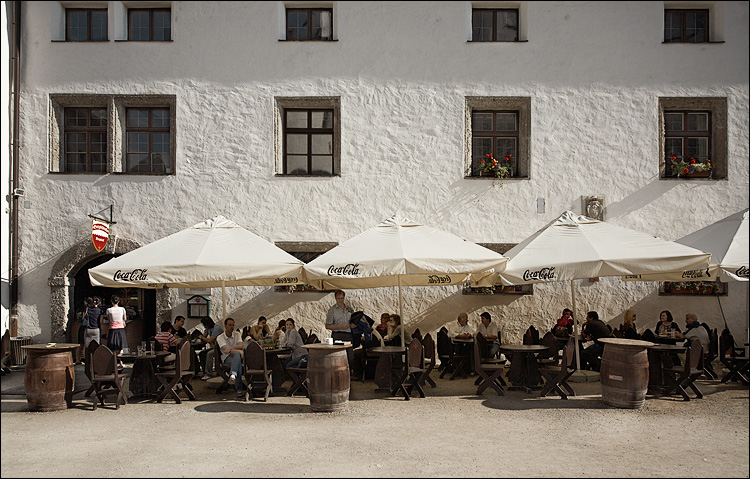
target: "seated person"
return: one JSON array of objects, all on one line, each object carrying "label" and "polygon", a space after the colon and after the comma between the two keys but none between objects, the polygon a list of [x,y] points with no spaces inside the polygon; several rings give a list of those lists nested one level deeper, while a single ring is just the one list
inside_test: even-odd
[{"label": "seated person", "polygon": [[497,354],[500,348],[500,344],[498,340],[498,330],[496,325],[492,321],[490,313],[485,311],[480,316],[481,322],[477,329],[477,333],[481,333],[486,338],[488,347],[487,350],[488,355],[487,358],[494,358]]},{"label": "seated person", "polygon": [[164,321],[161,325],[161,331],[155,335],[155,339],[160,343],[163,351],[168,351],[171,353],[164,358],[164,362],[170,362],[174,361],[176,357],[175,354],[177,341],[175,337],[170,331],[172,328],[172,324],[168,321]]},{"label": "seated person", "polygon": [[204,333],[199,336],[199,339],[204,342],[206,346],[199,354],[204,373],[202,380],[207,380],[211,378],[213,374],[214,358],[214,343],[216,339],[223,331],[221,327],[215,324],[213,320],[208,316],[201,319],[201,323],[204,327]]},{"label": "seated person", "polygon": [[600,320],[596,311],[588,311],[586,318],[586,323],[583,328],[582,334],[585,340],[594,340],[594,343],[581,352],[581,369],[592,369],[599,372],[600,366],[600,361],[599,357],[603,354],[604,344],[598,341],[602,338],[610,337],[611,334],[605,323]]},{"label": "seated person", "polygon": [[674,337],[674,332],[681,332],[680,328],[673,320],[673,316],[669,310],[665,310],[660,313],[660,318],[656,325],[655,329],[655,333],[658,337],[659,335],[672,334]]},{"label": "seated person", "polygon": [[174,324],[169,331],[177,338],[183,338],[187,337],[187,331],[184,327],[185,321],[185,316],[178,315],[175,319]]},{"label": "seated person", "polygon": [[680,332],[675,332],[675,337],[683,339],[691,339],[695,337],[699,339],[704,350],[704,352],[709,350],[710,344],[710,339],[708,333],[705,328],[701,326],[696,315],[692,313],[688,313],[685,318],[686,324],[686,329],[684,334]]},{"label": "seated person", "polygon": [[387,346],[402,346],[401,335],[402,326],[401,325],[401,320],[400,316],[396,314],[392,314],[389,319],[388,326],[388,330],[386,336],[383,337],[384,343]]},{"label": "seated person", "polygon": [[282,320],[279,321],[278,325],[274,331],[273,335],[273,339],[274,343],[282,344],[284,340],[285,331],[286,325],[286,320]]},{"label": "seated person", "polygon": [[377,325],[375,329],[380,335],[383,339],[388,333],[388,323],[390,320],[390,313],[381,313],[380,324]]},{"label": "seated person", "polygon": [[224,365],[230,368],[230,381],[235,381],[235,389],[238,397],[244,396],[245,387],[242,379],[244,350],[244,344],[242,340],[240,332],[234,330],[234,318],[227,317],[224,322],[224,333],[220,335],[215,339],[221,350],[221,360]]},{"label": "seated person", "polygon": [[250,330],[250,335],[255,341],[259,341],[271,334],[270,328],[267,324],[267,318],[264,316],[260,316],[256,325],[252,326]]},{"label": "seated person", "polygon": [[573,328],[574,322],[572,310],[565,308],[562,313],[562,315],[557,321],[552,331],[555,336],[563,338],[567,338],[571,334],[573,333]]},{"label": "seated person", "polygon": [[621,328],[621,331],[624,339],[639,339],[640,337],[638,334],[636,324],[635,326],[636,317],[636,313],[633,309],[629,309],[625,312],[624,321]]},{"label": "seated person", "polygon": [[[460,312],[455,323],[452,323],[451,327],[448,328],[448,334],[451,340],[460,339],[473,339],[473,330],[468,323],[468,316],[466,312]],[[459,342],[453,341],[455,354],[460,355],[469,356],[473,349],[473,345],[467,342]]]},{"label": "seated person", "polygon": [[288,318],[285,322],[285,342],[283,345],[288,348],[292,349],[291,357],[285,360],[283,366],[286,368],[305,367],[308,359],[308,349],[303,347],[303,342],[301,337],[295,327],[295,323],[292,318]]}]

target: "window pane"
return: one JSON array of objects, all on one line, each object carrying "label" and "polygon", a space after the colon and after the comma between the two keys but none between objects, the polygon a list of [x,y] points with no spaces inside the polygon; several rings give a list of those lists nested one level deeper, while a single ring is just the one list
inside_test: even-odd
[{"label": "window pane", "polygon": [[320,112],[314,111],[311,115],[312,128],[323,128],[328,129],[333,128],[333,112],[331,111]]},{"label": "window pane", "polygon": [[162,153],[152,153],[152,162],[151,172],[154,173],[162,173],[162,174],[167,172],[167,168],[169,155]]},{"label": "window pane", "polygon": [[153,41],[167,41],[171,40],[171,11],[155,11],[153,16],[154,20],[153,35]]},{"label": "window pane", "polygon": [[514,10],[497,11],[497,26],[498,30],[497,35],[497,41],[517,41],[518,37],[518,12]]},{"label": "window pane", "polygon": [[149,111],[144,109],[131,109],[133,108],[127,110],[127,127],[148,127],[148,115]]},{"label": "window pane", "polygon": [[307,40],[307,11],[288,11],[287,22],[287,40]]},{"label": "window pane", "polygon": [[307,128],[307,111],[286,111],[286,117],[287,121],[286,126],[288,128]]},{"label": "window pane", "polygon": [[130,11],[129,40],[136,41],[149,41],[150,21],[150,16],[148,11]]},{"label": "window pane", "polygon": [[703,161],[708,158],[708,138],[688,138],[687,157],[692,157],[698,160]]},{"label": "window pane", "polygon": [[91,112],[91,121],[90,119],[91,126],[102,126],[102,127],[107,125],[107,120],[106,109],[92,109]]},{"label": "window pane", "polygon": [[323,40],[332,40],[332,12],[327,10],[319,12],[320,32],[319,38]]},{"label": "window pane", "polygon": [[686,38],[686,42],[703,42],[707,41],[707,20],[705,12],[685,12],[685,16],[686,30],[685,34]]},{"label": "window pane", "polygon": [[496,116],[497,124],[496,131],[516,131],[516,113],[498,113]]},{"label": "window pane", "polygon": [[127,165],[126,166],[127,172],[138,173],[144,172],[148,172],[148,154],[128,154],[126,161]]},{"label": "window pane", "polygon": [[87,138],[85,133],[66,133],[66,151],[70,153],[87,152],[86,148]]},{"label": "window pane", "polygon": [[152,111],[152,127],[169,127],[170,124],[169,111],[168,109],[156,109]]},{"label": "window pane", "polygon": [[107,14],[107,10],[101,11],[92,11],[92,41],[105,41],[108,39]]},{"label": "window pane", "polygon": [[665,138],[665,153],[668,158],[675,157],[679,160],[682,158],[682,138]]},{"label": "window pane", "polygon": [[91,172],[106,172],[106,155],[99,153],[90,155],[91,159]]},{"label": "window pane", "polygon": [[665,131],[683,131],[683,113],[666,113],[666,111],[664,115],[665,125]]},{"label": "window pane", "polygon": [[286,149],[287,154],[293,155],[296,154],[307,154],[307,135],[301,134],[287,134],[286,137],[287,140]]},{"label": "window pane", "polygon": [[148,153],[148,133],[132,133],[132,132],[127,135],[128,140],[127,143],[127,149],[129,153]]},{"label": "window pane", "polygon": [[665,21],[664,42],[681,42],[682,38],[681,34],[682,28],[682,12],[676,11],[665,11]]},{"label": "window pane", "polygon": [[332,154],[333,152],[332,143],[333,135],[312,135],[312,154]]},{"label": "window pane", "polygon": [[168,153],[170,150],[170,135],[167,133],[153,133],[152,138],[152,151],[155,152]]},{"label": "window pane", "polygon": [[332,156],[327,155],[325,156],[312,156],[312,174],[321,175],[333,175],[333,160]]},{"label": "window pane", "polygon": [[296,175],[303,175],[308,174],[307,169],[307,156],[287,155],[287,174]]},{"label": "window pane", "polygon": [[68,11],[68,23],[67,27],[68,35],[68,41],[88,41],[88,12],[84,10],[85,11]]},{"label": "window pane", "polygon": [[85,154],[76,153],[72,154],[68,153],[70,154],[66,154],[66,171],[73,172],[86,172],[86,165]]},{"label": "window pane", "polygon": [[479,42],[487,42],[492,41],[492,17],[493,12],[489,10],[474,9],[472,13],[472,41]]},{"label": "window pane", "polygon": [[71,108],[65,108],[65,127],[74,127],[78,126],[83,127],[87,126],[87,109]]},{"label": "window pane", "polygon": [[499,162],[509,155],[513,158],[516,157],[516,138],[498,138],[497,141],[496,158]]},{"label": "window pane", "polygon": [[106,133],[90,133],[91,143],[91,152],[103,153],[107,151]]},{"label": "window pane", "polygon": [[474,137],[472,143],[472,164],[473,170],[472,174],[478,175],[479,173],[478,167],[481,161],[485,159],[487,154],[492,154],[492,138]]},{"label": "window pane", "polygon": [[472,118],[472,131],[492,131],[492,113],[473,113]]},{"label": "window pane", "polygon": [[708,131],[708,113],[688,113],[687,118],[687,131]]}]

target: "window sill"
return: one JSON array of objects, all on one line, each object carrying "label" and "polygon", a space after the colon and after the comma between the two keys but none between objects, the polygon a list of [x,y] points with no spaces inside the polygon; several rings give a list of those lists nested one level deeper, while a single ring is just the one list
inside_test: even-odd
[{"label": "window sill", "polygon": [[707,178],[693,177],[660,177],[660,180],[669,181],[709,181],[707,182],[714,181],[725,181],[728,179],[725,177],[720,178],[714,177]]},{"label": "window sill", "polygon": [[662,41],[662,44],[669,44],[690,45],[695,45],[716,44],[723,44],[727,42],[723,41],[719,41],[697,42],[668,42]]},{"label": "window sill", "polygon": [[533,284],[526,284],[526,285],[485,287],[478,288],[474,287],[464,287],[462,291],[462,295],[533,295]]},{"label": "window sill", "polygon": [[[465,176],[464,179],[473,180],[496,180],[498,181],[502,179],[492,176]],[[507,178],[502,178],[503,181],[526,180],[530,179],[528,178],[530,177],[511,177]]]},{"label": "window sill", "polygon": [[172,43],[175,41],[173,40],[136,40],[120,39],[116,39],[115,42],[120,42],[141,43]]},{"label": "window sill", "polygon": [[135,172],[110,172],[110,174],[120,176],[171,176],[175,176],[175,173],[147,173],[143,172],[139,173]]},{"label": "window sill", "polygon": [[480,44],[494,44],[501,43],[505,44],[520,43],[528,43],[529,41],[530,40],[526,40],[504,41],[479,41],[467,40],[467,43]]},{"label": "window sill", "polygon": [[302,175],[282,174],[278,173],[273,176],[283,178],[329,178],[340,177],[340,174],[322,175],[311,174],[309,175]]},{"label": "window sill", "polygon": [[105,40],[87,40],[81,41],[61,40],[51,40],[51,42],[56,43],[107,43],[111,40],[107,39]]},{"label": "window sill", "polygon": [[296,40],[278,39],[278,42],[302,43],[331,43],[338,42],[338,39],[324,40]]}]

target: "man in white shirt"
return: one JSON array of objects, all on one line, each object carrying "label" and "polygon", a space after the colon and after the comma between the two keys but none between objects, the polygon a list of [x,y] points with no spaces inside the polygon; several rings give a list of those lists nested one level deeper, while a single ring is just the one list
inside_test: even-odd
[{"label": "man in white shirt", "polygon": [[459,355],[469,355],[474,346],[468,342],[457,342],[456,339],[461,340],[468,340],[473,338],[473,330],[468,323],[468,316],[466,312],[462,312],[458,314],[456,323],[453,323],[449,328],[449,337],[454,341],[454,352]]},{"label": "man in white shirt", "polygon": [[[352,342],[352,337],[351,328],[357,326],[350,323],[353,310],[349,305],[345,303],[345,292],[342,290],[335,290],[334,295],[336,302],[328,311],[325,324],[325,328],[331,331],[333,340],[341,340],[347,342]],[[349,346],[346,350],[350,368],[353,367],[354,361],[353,349]]]},{"label": "man in white shirt", "polygon": [[692,313],[688,313],[685,318],[686,324],[686,328],[685,333],[675,332],[676,337],[680,338],[691,339],[696,336],[700,341],[705,351],[707,351],[710,346],[710,339],[708,333],[704,327],[699,323],[696,315]]},{"label": "man in white shirt", "polygon": [[497,326],[492,321],[491,315],[487,312],[483,312],[480,316],[481,322],[477,329],[477,333],[481,333],[487,340],[488,352],[488,358],[494,358],[499,350],[500,346]]},{"label": "man in white shirt", "polygon": [[222,363],[231,369],[230,380],[235,380],[235,389],[238,397],[244,397],[244,385],[242,379],[243,350],[244,346],[240,332],[234,330],[235,322],[232,318],[226,318],[224,322],[224,333],[220,334],[216,339],[221,351],[221,357]]}]

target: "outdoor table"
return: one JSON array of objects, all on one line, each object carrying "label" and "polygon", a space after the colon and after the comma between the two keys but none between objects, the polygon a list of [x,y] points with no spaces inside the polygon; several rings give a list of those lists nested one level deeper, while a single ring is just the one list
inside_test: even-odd
[{"label": "outdoor table", "polygon": [[663,394],[668,386],[663,373],[663,367],[668,367],[673,365],[672,353],[684,352],[686,349],[684,345],[670,344],[656,344],[648,348],[649,373],[648,388],[648,394]]},{"label": "outdoor table", "polygon": [[394,379],[398,377],[400,371],[405,367],[406,361],[402,359],[398,362],[399,357],[405,356],[407,348],[398,346],[385,346],[369,348],[368,351],[381,356],[378,361],[375,372],[375,382],[378,387],[374,392],[386,392],[391,393],[394,388]]},{"label": "outdoor table", "polygon": [[61,410],[72,407],[72,400],[75,377],[74,363],[71,353],[81,346],[76,343],[51,343],[47,344],[40,344],[22,345],[21,348],[27,353],[24,377],[24,382],[27,399],[30,410],[44,412]]},{"label": "outdoor table", "polygon": [[156,376],[156,363],[171,353],[167,351],[158,351],[156,352],[143,354],[139,355],[136,353],[119,354],[118,358],[125,360],[134,360],[128,388],[134,397],[156,396],[160,387],[160,384]]},{"label": "outdoor table", "polygon": [[654,343],[655,342],[660,344],[675,345],[680,342],[684,342],[686,340],[683,338],[678,338],[673,336],[659,335],[655,335]]},{"label": "outdoor table", "polygon": [[[466,378],[473,373],[474,357],[474,346],[473,348],[474,338],[452,338],[452,344],[460,344],[459,351],[455,354],[464,355],[468,355],[469,359],[468,360],[458,361],[455,366],[455,370],[451,375],[450,380],[452,380],[459,374],[464,378]],[[465,367],[468,363],[470,369],[466,370]]]},{"label": "outdoor table", "polygon": [[510,356],[511,365],[506,376],[512,385],[509,390],[519,389],[530,393],[532,389],[541,389],[542,378],[539,372],[535,355],[548,350],[548,346],[538,345],[501,345],[500,351]]}]

